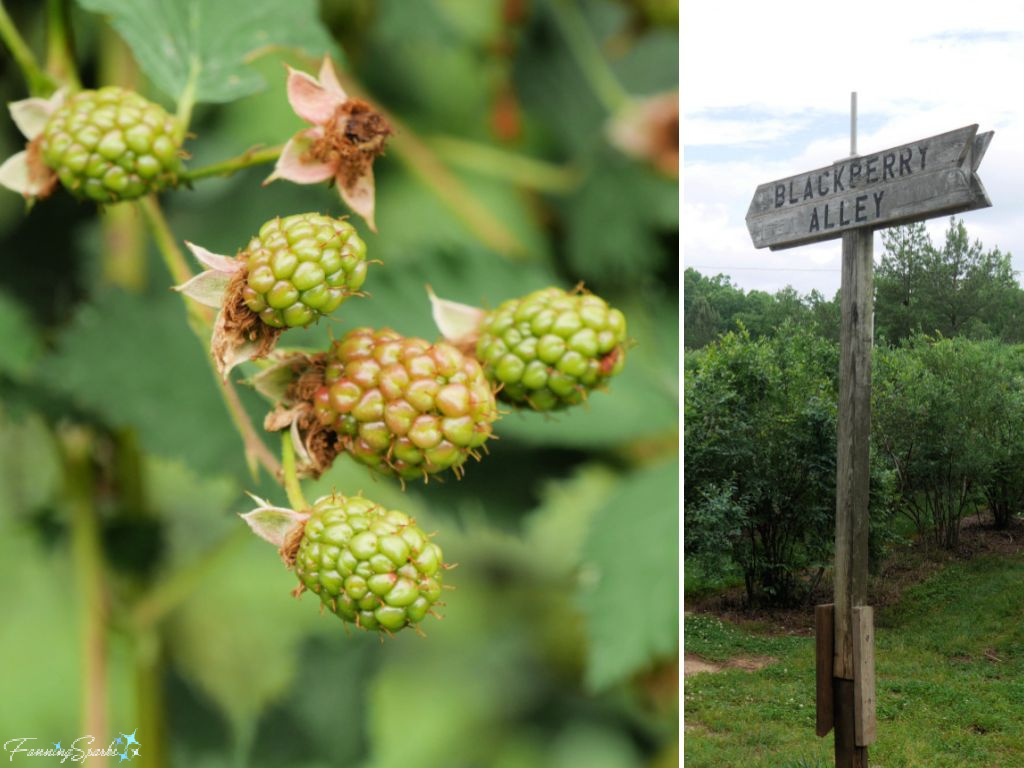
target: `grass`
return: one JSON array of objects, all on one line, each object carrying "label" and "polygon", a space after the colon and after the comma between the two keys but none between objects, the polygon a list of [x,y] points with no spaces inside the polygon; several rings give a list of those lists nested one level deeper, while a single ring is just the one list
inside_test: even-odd
[{"label": "grass", "polygon": [[[898,604],[876,609],[876,656],[878,739],[869,751],[872,768],[1002,768],[1024,764],[1024,554],[976,556],[970,560],[953,562],[925,581],[906,590]],[[753,673],[735,668],[686,678],[684,686],[684,762],[689,768],[729,766],[756,768],[807,768],[832,765],[832,736],[815,737],[813,638],[761,636],[704,614],[685,617],[685,651],[718,662],[739,656],[768,655],[779,661]]]}]

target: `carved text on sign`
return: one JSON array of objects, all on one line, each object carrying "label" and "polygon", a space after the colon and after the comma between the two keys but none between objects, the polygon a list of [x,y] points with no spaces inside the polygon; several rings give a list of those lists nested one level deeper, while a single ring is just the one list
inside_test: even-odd
[{"label": "carved text on sign", "polygon": [[838,237],[843,231],[860,227],[889,226],[992,205],[975,172],[992,136],[991,132],[978,135],[976,124],[869,155],[847,158],[827,167],[760,185],[755,192],[746,220],[755,247],[783,248]]}]

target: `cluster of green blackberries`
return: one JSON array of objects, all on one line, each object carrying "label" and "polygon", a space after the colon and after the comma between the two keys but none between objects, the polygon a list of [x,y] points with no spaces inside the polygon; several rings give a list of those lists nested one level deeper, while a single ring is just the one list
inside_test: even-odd
[{"label": "cluster of green blackberries", "polygon": [[[460,475],[469,456],[479,459],[499,417],[498,401],[526,409],[553,411],[577,405],[624,367],[627,325],[622,313],[591,293],[548,288],[504,302],[491,312],[455,304],[472,322],[458,337],[435,342],[404,336],[390,329],[355,328],[320,353],[287,355],[272,369],[286,369],[289,379],[265,425],[271,430],[289,429],[303,469],[317,475],[342,453],[380,473],[408,480],[450,471]],[[240,362],[268,357],[283,330],[310,325],[360,294],[367,275],[366,245],[348,221],[314,212],[271,219],[233,256],[220,255],[189,243],[190,250],[208,269],[178,288],[194,299],[219,310],[211,344],[211,353],[224,378]],[[440,598],[445,567],[441,550],[405,513],[386,509],[365,498],[331,494],[304,511],[263,506],[245,516],[253,530],[276,544],[301,583],[298,591],[312,590],[333,613],[365,630],[391,632],[419,624]],[[163,108],[126,89],[110,87],[12,104],[12,114],[30,141],[25,151],[0,167],[0,182],[30,197],[44,197],[58,181],[76,196],[105,204],[129,200],[179,184],[184,130]],[[291,100],[327,96],[343,106],[349,103],[327,61],[316,81],[290,70]],[[372,225],[372,186],[368,174],[343,190]],[[296,159],[285,151],[274,175],[286,179]],[[342,128],[327,122],[317,130]],[[370,205],[359,196],[370,190]]]},{"label": "cluster of green blackberries", "polygon": [[[285,355],[267,370],[278,383],[277,404],[265,422],[269,430],[290,430],[304,472],[318,476],[342,453],[378,472],[405,480],[424,479],[449,470],[460,476],[469,457],[480,459],[499,416],[498,400],[525,409],[552,411],[576,405],[622,369],[625,360],[626,324],[622,313],[588,292],[548,288],[503,303],[491,312],[469,308],[473,326],[464,338],[433,342],[400,334],[391,329],[359,327],[344,334],[322,353]],[[392,632],[421,622],[441,595],[442,552],[403,512],[385,510],[367,499],[335,495],[319,500],[311,510],[295,510],[296,522],[281,550],[301,582],[300,591],[312,590],[333,613],[365,630]],[[206,279],[223,288],[213,354],[227,338],[235,349],[249,348],[251,358],[266,353],[253,343],[264,332],[274,340],[283,329],[304,326],[333,311],[348,297],[358,294],[366,275],[366,248],[349,223],[311,212],[269,221],[233,259],[192,249],[210,268]],[[228,368],[241,358],[227,354]]]}]

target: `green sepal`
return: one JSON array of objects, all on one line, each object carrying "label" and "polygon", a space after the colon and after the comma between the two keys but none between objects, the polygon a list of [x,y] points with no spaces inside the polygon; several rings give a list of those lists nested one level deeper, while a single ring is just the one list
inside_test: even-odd
[{"label": "green sepal", "polygon": [[298,512],[292,509],[272,506],[269,502],[249,494],[260,506],[253,510],[240,516],[258,536],[279,548],[283,547],[290,533],[297,528],[304,524],[309,517],[308,513]]}]

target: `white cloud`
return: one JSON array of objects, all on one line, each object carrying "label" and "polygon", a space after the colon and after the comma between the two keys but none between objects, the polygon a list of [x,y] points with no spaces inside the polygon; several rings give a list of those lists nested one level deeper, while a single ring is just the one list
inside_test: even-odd
[{"label": "white cloud", "polygon": [[[839,241],[776,252],[753,249],[743,220],[757,184],[826,165],[849,153],[848,118],[850,90],[858,90],[860,121],[858,148],[864,154],[975,123],[996,133],[979,173],[995,206],[963,215],[971,236],[1015,254],[1016,268],[1024,270],[1024,197],[1019,180],[1024,177],[1024,103],[1014,97],[1024,70],[1024,6],[990,0],[977,0],[969,5],[949,0],[918,4],[866,0],[840,15],[815,0],[795,0],[785,3],[685,3],[681,26],[681,97],[683,148],[682,246],[685,263],[712,266],[704,272],[725,272],[743,287],[770,290],[790,284],[803,292],[815,287],[830,296],[839,286]],[[940,240],[949,220],[942,218],[927,223],[933,239]],[[876,260],[881,254],[881,238],[876,235]]]},{"label": "white cloud", "polygon": [[793,127],[791,122],[781,119],[766,121],[758,121],[731,119],[717,119],[702,117],[694,117],[686,120],[684,142],[690,146],[708,146],[753,143],[765,143],[784,138]]}]

